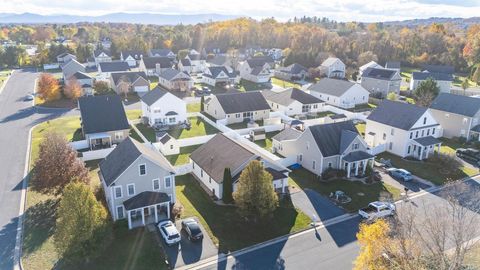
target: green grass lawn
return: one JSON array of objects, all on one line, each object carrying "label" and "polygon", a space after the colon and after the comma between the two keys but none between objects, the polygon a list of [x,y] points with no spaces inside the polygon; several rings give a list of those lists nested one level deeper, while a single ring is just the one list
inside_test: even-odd
[{"label": "green grass lawn", "polygon": [[289,185],[298,187],[302,189],[308,188],[314,190],[327,197],[333,192],[339,190],[343,191],[353,199],[350,203],[339,205],[350,212],[354,212],[367,205],[372,201],[390,199],[396,200],[400,198],[400,190],[392,186],[385,183],[379,182],[372,184],[364,184],[358,181],[341,180],[321,181],[312,173],[304,169],[293,170],[289,175]]},{"label": "green grass lawn", "polygon": [[187,105],[187,112],[200,112],[201,106],[201,104],[199,103],[190,103],[188,104]]},{"label": "green grass lawn", "polygon": [[[236,123],[228,124],[227,126],[232,129],[244,129],[248,127],[248,122],[238,122],[240,123]],[[263,120],[257,120],[259,121],[255,121],[259,126],[263,126]]]},{"label": "green grass lawn", "polygon": [[271,83],[278,86],[285,88],[296,88],[300,89],[301,87],[302,86],[298,84],[290,81],[285,80],[278,78],[272,77],[271,79]]},{"label": "green grass lawn", "polygon": [[168,131],[169,134],[176,139],[179,139],[188,138],[207,135],[214,134],[218,132],[219,132],[216,128],[209,124],[205,122],[202,118],[198,117],[188,117],[189,122],[190,120],[191,126],[190,130],[184,129],[175,129]]},{"label": "green grass lawn", "polygon": [[259,140],[255,141],[256,144],[265,149],[269,151],[271,151],[272,147],[272,137],[273,137],[279,133],[280,132],[269,132],[267,133],[266,134],[266,139],[264,140]]},{"label": "green grass lawn", "polygon": [[413,174],[421,178],[428,180],[437,185],[441,185],[448,181],[457,180],[465,177],[474,175],[478,173],[478,169],[474,169],[469,167],[463,167],[456,171],[451,173],[446,174],[442,173],[442,169],[439,164],[437,164],[428,159],[422,162],[408,161],[390,153],[385,152],[377,155],[377,159],[378,158],[390,159],[394,167],[397,167],[405,169],[409,171]]},{"label": "green grass lawn", "polygon": [[174,166],[183,165],[188,163],[189,161],[190,154],[196,149],[202,145],[193,145],[191,146],[181,147],[180,150],[180,154],[166,156],[167,160]]},{"label": "green grass lawn", "polygon": [[472,87],[476,87],[478,86],[475,82],[470,80],[466,77],[461,75],[455,75],[454,78],[454,80],[452,84],[455,86],[462,87],[462,85],[463,81],[467,80],[468,82],[468,88]]},{"label": "green grass lawn", "polygon": [[252,82],[245,80],[242,79],[240,82],[240,91],[250,91],[263,90],[268,88],[263,84],[259,84],[254,82]]},{"label": "green grass lawn", "polygon": [[184,217],[196,216],[205,228],[207,232],[221,252],[233,251],[283,235],[284,235],[307,228],[311,221],[309,217],[303,213],[293,208],[291,204],[284,203],[275,211],[273,219],[265,225],[261,225],[253,227],[247,224],[238,214],[235,207],[231,206],[219,206],[212,201],[191,175],[185,175],[176,177],[176,190],[177,198],[183,205],[185,209],[183,215]]},{"label": "green grass lawn", "polygon": [[406,79],[410,79],[412,77],[412,73],[420,71],[418,68],[408,67],[402,67],[401,69],[400,76]]},{"label": "green grass lawn", "polygon": [[140,118],[142,114],[142,112],[139,108],[138,110],[126,110],[126,115],[129,120],[135,120]]},{"label": "green grass lawn", "polygon": [[310,117],[313,118],[321,118],[333,115],[337,114],[336,113],[329,111],[326,111],[322,112],[316,113],[318,114],[314,117]]},{"label": "green grass lawn", "polygon": [[356,128],[359,133],[364,137],[365,135],[366,123],[359,123],[355,125]]},{"label": "green grass lawn", "polygon": [[149,142],[156,142],[156,135],[154,129],[152,128],[148,125],[141,123],[137,123],[139,124],[135,124],[135,128],[136,126],[137,128]]},{"label": "green grass lawn", "polygon": [[376,108],[377,106],[373,104],[369,103],[364,103],[366,104],[360,104],[351,109],[348,110],[351,111],[355,112],[359,111],[363,111],[372,110]]}]

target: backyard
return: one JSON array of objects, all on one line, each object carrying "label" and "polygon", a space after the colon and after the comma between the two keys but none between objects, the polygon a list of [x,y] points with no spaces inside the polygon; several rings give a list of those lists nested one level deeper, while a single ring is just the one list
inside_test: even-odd
[{"label": "backyard", "polygon": [[181,147],[180,149],[180,153],[175,155],[171,155],[165,156],[167,160],[172,164],[170,165],[177,166],[186,164],[189,162],[190,154],[194,151],[199,147],[202,145],[193,145],[191,146]]},{"label": "backyard", "polygon": [[[248,127],[248,122],[242,121],[244,122],[241,122],[229,124],[227,126],[232,129],[244,129]],[[260,127],[263,126],[263,120],[258,120],[256,121],[255,121]]]},{"label": "backyard", "polygon": [[201,106],[201,104],[199,103],[190,103],[188,104],[187,105],[187,112],[200,112]]},{"label": "backyard", "polygon": [[269,151],[271,151],[272,147],[272,137],[273,137],[279,133],[280,132],[269,132],[267,133],[266,134],[266,139],[262,140],[259,140],[255,141],[256,144],[261,147]]},{"label": "backyard", "polygon": [[271,79],[271,83],[278,86],[285,88],[296,88],[300,89],[301,87],[301,85],[294,82],[289,81],[273,77]]}]

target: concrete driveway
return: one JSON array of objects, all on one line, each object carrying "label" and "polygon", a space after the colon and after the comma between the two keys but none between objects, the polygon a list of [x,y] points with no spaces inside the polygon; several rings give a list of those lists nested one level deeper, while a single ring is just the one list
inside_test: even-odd
[{"label": "concrete driveway", "polygon": [[346,212],[335,204],[332,201],[313,190],[309,189],[304,189],[303,191],[301,190],[290,195],[294,206],[298,208],[310,217],[314,215],[320,220],[318,221],[324,221],[345,214]]},{"label": "concrete driveway", "polygon": [[405,187],[406,187],[412,192],[418,192],[422,190],[424,190],[432,186],[432,185],[426,183],[421,180],[417,177],[413,175],[413,180],[411,181],[406,182],[401,180],[396,179],[389,175],[386,171],[382,170],[379,171],[382,177],[382,181],[399,189],[403,192]]},{"label": "concrete driveway", "polygon": [[[185,233],[181,232],[182,239],[180,243],[172,246],[167,246],[163,240],[163,239],[157,227],[155,232],[157,232],[168,257],[168,261],[172,269],[174,268],[183,266],[195,263],[201,260],[214,256],[218,254],[218,250],[201,224],[199,224],[204,236],[203,240],[198,242],[193,242],[189,241]],[[181,231],[181,220],[176,222],[176,226],[179,231]]]}]

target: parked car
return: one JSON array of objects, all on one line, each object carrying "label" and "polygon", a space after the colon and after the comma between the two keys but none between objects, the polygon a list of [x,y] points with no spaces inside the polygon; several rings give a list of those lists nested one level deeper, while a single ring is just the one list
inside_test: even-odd
[{"label": "parked car", "polygon": [[393,178],[407,182],[413,180],[412,174],[406,170],[404,169],[394,168],[391,168],[387,169],[388,172]]},{"label": "parked car", "polygon": [[24,99],[24,101],[32,101],[34,98],[34,96],[30,94],[31,95],[27,95]]},{"label": "parked car", "polygon": [[206,86],[203,86],[202,89],[204,94],[210,94],[211,92],[210,88]]},{"label": "parked car", "polygon": [[200,89],[196,89],[195,92],[198,96],[200,96],[204,94],[204,91]]},{"label": "parked car", "polygon": [[157,225],[163,238],[166,244],[170,246],[180,242],[181,238],[181,237],[174,223],[169,220],[161,222]]},{"label": "parked car", "polygon": [[190,241],[198,241],[203,239],[203,234],[197,221],[192,218],[187,218],[189,219],[185,219],[181,222],[182,226],[182,231],[184,231]]},{"label": "parked car", "polygon": [[395,206],[393,203],[389,203],[385,202],[375,201],[376,202],[372,202],[365,208],[360,209],[358,212],[361,217],[365,219],[374,219],[386,217],[391,216],[395,214]]},{"label": "parked car", "polygon": [[462,148],[458,148],[456,151],[456,156],[465,160],[468,161],[472,162],[478,165],[480,165],[480,151],[477,150],[472,148],[466,148],[468,149]]}]

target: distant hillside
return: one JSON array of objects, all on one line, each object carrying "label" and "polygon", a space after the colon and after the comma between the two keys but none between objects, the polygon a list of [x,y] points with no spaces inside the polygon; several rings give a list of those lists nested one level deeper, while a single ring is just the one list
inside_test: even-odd
[{"label": "distant hillside", "polygon": [[418,19],[399,21],[393,21],[385,22],[383,23],[387,25],[398,26],[404,26],[409,27],[423,25],[429,25],[433,23],[450,23],[458,26],[462,28],[465,28],[473,24],[480,24],[480,17],[464,18],[445,18],[431,17],[433,18],[423,19]]},{"label": "distant hillside", "polygon": [[124,23],[154,24],[161,25],[191,24],[204,23],[210,21],[220,21],[232,19],[239,17],[240,16],[213,14],[176,15],[165,14],[143,13],[114,13],[98,16],[87,16],[65,15],[42,15],[30,13],[15,14],[7,13],[0,13],[0,23],[7,24],[13,23],[15,24],[28,23],[32,24],[55,23],[66,23],[89,22],[101,22]]}]

